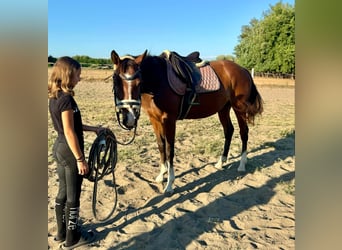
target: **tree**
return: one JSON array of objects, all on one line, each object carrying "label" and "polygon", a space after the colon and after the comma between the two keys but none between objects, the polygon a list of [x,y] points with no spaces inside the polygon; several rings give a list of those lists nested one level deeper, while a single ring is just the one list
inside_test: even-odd
[{"label": "tree", "polygon": [[[91,67],[95,66],[97,67],[103,65],[106,67],[110,67],[107,65],[112,65],[111,59],[96,58],[92,58],[88,56],[84,55],[76,55],[72,57],[72,58],[76,60],[83,65],[81,66],[84,67]],[[48,57],[48,63],[55,63],[57,60],[58,59],[50,55]]]},{"label": "tree", "polygon": [[280,2],[269,8],[271,9],[263,13],[263,18],[260,20],[253,18],[248,25],[242,26],[241,33],[239,37],[239,44],[234,49],[236,57],[236,61],[243,66],[250,69],[255,67],[255,71],[259,72],[294,73],[295,69],[295,10],[293,6]]},{"label": "tree", "polygon": [[50,55],[48,57],[48,63],[55,63],[57,60],[58,59]]},{"label": "tree", "polygon": [[83,64],[110,64],[112,63],[110,59],[96,58],[92,58],[88,56],[84,55],[77,55],[72,57],[74,58],[74,59]]},{"label": "tree", "polygon": [[220,55],[216,57],[216,60],[228,60],[235,61],[235,57],[231,55]]}]

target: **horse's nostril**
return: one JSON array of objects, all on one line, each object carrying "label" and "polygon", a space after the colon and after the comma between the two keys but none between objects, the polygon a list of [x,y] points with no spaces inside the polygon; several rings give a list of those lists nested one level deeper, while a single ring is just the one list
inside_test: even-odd
[{"label": "horse's nostril", "polygon": [[136,116],[139,115],[140,111],[139,113],[139,109],[135,108],[134,110],[133,108],[133,111]]}]

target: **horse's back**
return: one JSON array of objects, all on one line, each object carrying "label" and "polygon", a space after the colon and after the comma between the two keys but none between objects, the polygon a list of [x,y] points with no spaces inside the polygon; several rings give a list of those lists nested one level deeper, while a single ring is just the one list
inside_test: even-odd
[{"label": "horse's back", "polygon": [[248,70],[243,67],[232,61],[226,60],[219,60],[210,62],[210,64],[220,79],[222,84],[226,87],[233,90],[236,95],[244,94],[242,95],[249,95],[249,92],[253,83],[252,78]]}]

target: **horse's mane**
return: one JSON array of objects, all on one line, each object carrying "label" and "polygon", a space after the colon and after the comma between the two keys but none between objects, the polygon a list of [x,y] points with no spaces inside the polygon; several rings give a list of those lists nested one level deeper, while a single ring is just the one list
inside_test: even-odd
[{"label": "horse's mane", "polygon": [[152,93],[156,92],[156,91],[162,82],[166,82],[167,81],[166,68],[166,64],[165,59],[159,56],[153,56],[149,54],[148,53],[142,61],[140,66],[142,78],[142,92]]}]

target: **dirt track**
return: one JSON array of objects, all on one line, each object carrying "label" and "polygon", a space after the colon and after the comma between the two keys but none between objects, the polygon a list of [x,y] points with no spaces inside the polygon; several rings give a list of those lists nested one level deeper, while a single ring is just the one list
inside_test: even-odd
[{"label": "dirt track", "polygon": [[[222,151],[223,135],[217,116],[199,120],[186,120],[178,122],[175,150],[175,194],[171,197],[164,197],[161,184],[155,184],[154,179],[158,173],[159,155],[152,128],[144,112],[139,123],[138,133],[134,143],[128,146],[118,146],[118,162],[115,173],[119,193],[117,209],[110,221],[103,223],[96,221],[93,217],[91,207],[92,183],[85,181],[82,196],[81,220],[85,228],[92,228],[98,232],[98,241],[85,249],[295,249],[295,153],[294,149],[295,129],[294,115],[295,111],[294,89],[293,84],[278,84],[256,81],[257,85],[265,103],[263,116],[256,119],[256,126],[251,126],[249,135],[247,173],[243,175],[237,173],[241,145],[236,120],[234,119],[235,130],[230,151],[229,163],[221,170],[217,170],[214,165]],[[76,89],[76,98],[86,124],[102,124],[111,128],[119,140],[124,140],[129,137],[118,127],[114,113],[111,84],[96,80],[87,79],[88,75],[84,73],[84,80]],[[53,239],[56,229],[54,222],[54,212],[53,207],[58,185],[55,164],[52,160],[49,148],[48,232],[48,241],[51,248],[56,249]],[[86,151],[95,138],[93,134],[86,134]],[[49,147],[55,136],[49,119]],[[110,209],[112,203],[104,201],[103,209]],[[111,189],[107,186],[103,186],[102,196]],[[104,77],[109,75],[103,72]]]}]

